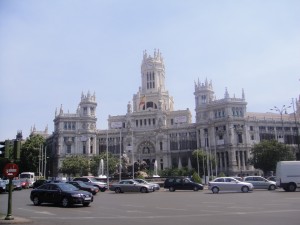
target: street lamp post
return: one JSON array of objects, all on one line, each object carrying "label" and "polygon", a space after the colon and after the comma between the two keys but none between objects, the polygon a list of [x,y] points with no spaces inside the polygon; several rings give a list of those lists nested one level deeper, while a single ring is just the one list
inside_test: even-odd
[{"label": "street lamp post", "polygon": [[122,151],[122,131],[120,127],[120,145],[119,160],[119,181],[121,181],[121,177],[122,167],[121,155]]},{"label": "street lamp post", "polygon": [[287,114],[287,109],[291,107],[292,106],[288,106],[284,105],[280,108],[279,108],[276,106],[275,106],[269,110],[276,111],[280,114],[282,129],[283,141],[285,145],[285,134],[284,130],[283,117],[283,113]]}]

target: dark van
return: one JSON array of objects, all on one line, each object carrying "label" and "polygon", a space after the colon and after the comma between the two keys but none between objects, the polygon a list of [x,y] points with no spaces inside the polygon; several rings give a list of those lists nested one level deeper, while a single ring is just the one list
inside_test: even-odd
[{"label": "dark van", "polygon": [[165,189],[169,189],[170,192],[174,192],[176,190],[192,190],[194,191],[203,190],[203,185],[198,183],[196,183],[192,181],[188,178],[173,177],[171,178],[167,178],[164,183],[164,187]]}]

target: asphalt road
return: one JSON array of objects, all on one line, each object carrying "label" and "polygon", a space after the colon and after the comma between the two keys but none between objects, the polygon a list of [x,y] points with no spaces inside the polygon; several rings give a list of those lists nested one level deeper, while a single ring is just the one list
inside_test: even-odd
[{"label": "asphalt road", "polygon": [[[206,225],[282,225],[300,225],[300,191],[292,193],[285,192],[281,190],[272,191],[262,190],[256,190],[252,193],[226,193],[212,194],[207,190],[197,192],[189,191],[182,191],[170,192],[162,189],[153,193],[141,194],[143,193],[128,193],[118,194],[108,191],[104,193],[99,193],[95,196],[94,201],[89,207],[81,207],[76,206],[69,208],[65,208],[49,205],[34,206],[29,198],[31,189],[27,190],[17,191],[13,192],[13,216],[24,218],[31,220],[31,224],[38,225],[100,225],[175,225],[197,225],[201,224]],[[7,194],[0,194],[0,200],[1,206],[0,213],[6,215],[7,211]]]}]

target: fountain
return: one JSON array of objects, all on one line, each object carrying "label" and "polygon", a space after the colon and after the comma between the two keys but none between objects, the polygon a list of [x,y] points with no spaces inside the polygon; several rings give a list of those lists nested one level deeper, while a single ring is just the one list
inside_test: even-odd
[{"label": "fountain", "polygon": [[154,173],[153,177],[160,177],[157,173],[157,160],[155,160],[154,165],[154,169],[155,175]]},{"label": "fountain", "polygon": [[107,178],[106,174],[105,176],[104,173],[104,163],[103,159],[101,159],[99,164],[98,175],[99,178]]}]

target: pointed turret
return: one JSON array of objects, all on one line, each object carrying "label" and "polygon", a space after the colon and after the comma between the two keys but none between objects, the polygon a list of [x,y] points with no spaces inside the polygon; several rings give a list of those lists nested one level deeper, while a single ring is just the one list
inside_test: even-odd
[{"label": "pointed turret", "polygon": [[230,98],[227,88],[226,86],[225,91],[224,98],[226,99]]}]

